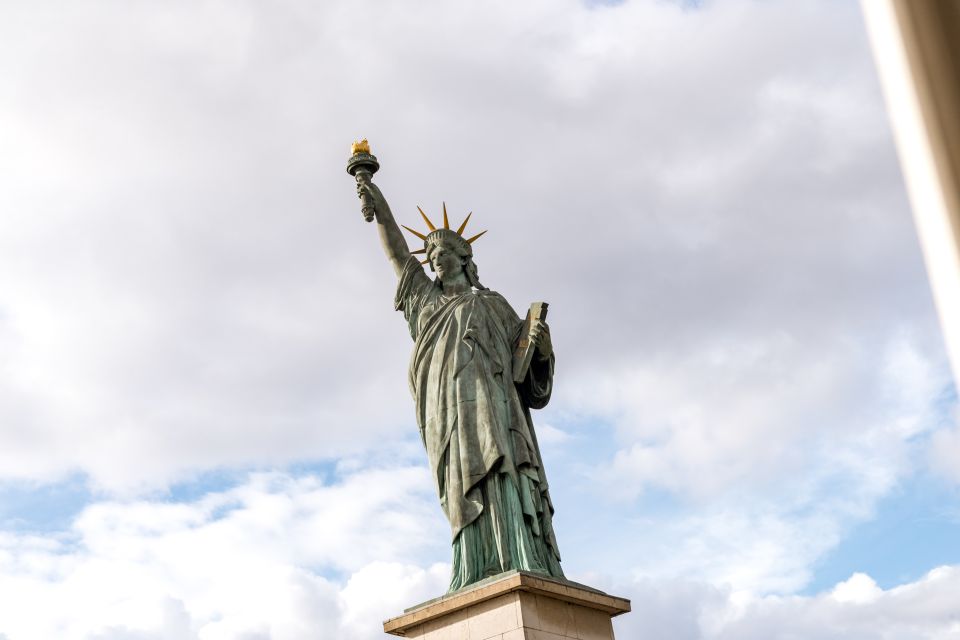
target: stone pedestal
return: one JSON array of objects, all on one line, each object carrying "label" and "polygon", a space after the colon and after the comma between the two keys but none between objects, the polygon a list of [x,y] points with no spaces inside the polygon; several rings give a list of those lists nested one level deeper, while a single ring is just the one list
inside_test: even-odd
[{"label": "stone pedestal", "polygon": [[614,640],[611,617],[630,611],[630,601],[603,593],[580,584],[523,572],[512,571],[499,575],[438,599],[429,601],[406,610],[404,614],[384,622],[384,632],[394,635],[423,640]]}]

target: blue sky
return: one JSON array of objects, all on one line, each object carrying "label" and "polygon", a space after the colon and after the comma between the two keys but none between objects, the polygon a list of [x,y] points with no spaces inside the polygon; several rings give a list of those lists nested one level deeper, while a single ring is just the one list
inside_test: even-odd
[{"label": "blue sky", "polygon": [[870,520],[855,527],[839,545],[826,554],[817,568],[814,579],[805,592],[812,593],[828,588],[857,571],[868,573],[881,587],[886,589],[917,580],[925,573],[939,566],[960,563],[960,513],[957,506],[958,499],[957,490],[938,479],[919,474],[896,489],[878,505],[876,515]]},{"label": "blue sky", "polygon": [[367,136],[383,166],[376,179],[402,223],[447,207],[489,232],[475,247],[482,280],[522,310],[531,300],[548,300],[557,359],[555,397],[535,418],[556,509],[555,523],[567,576],[632,599],[635,613],[616,619],[618,638],[960,638],[960,437],[957,402],[858,5],[834,0],[485,4],[328,2],[210,2],[8,4],[0,9],[0,411],[0,639],[379,638],[381,620],[446,589],[450,557],[448,529],[431,488],[406,383],[410,338],[392,303],[395,282],[343,168],[352,140]]}]

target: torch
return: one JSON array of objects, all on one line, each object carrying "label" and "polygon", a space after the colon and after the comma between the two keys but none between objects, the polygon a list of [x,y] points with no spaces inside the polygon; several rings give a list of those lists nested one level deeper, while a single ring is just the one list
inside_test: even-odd
[{"label": "torch", "polygon": [[[353,143],[351,149],[352,154],[347,165],[347,172],[354,177],[358,185],[369,183],[373,175],[379,168],[379,164],[375,156],[370,153],[370,147],[367,139]],[[361,210],[365,220],[370,223],[374,218],[375,209],[367,193],[361,192]]]}]

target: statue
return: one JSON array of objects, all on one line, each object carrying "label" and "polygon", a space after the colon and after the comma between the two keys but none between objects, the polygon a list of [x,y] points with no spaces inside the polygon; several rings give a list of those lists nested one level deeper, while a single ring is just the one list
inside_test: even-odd
[{"label": "statue", "polygon": [[[415,344],[409,368],[409,384],[415,402],[417,422],[441,506],[451,525],[453,556],[450,592],[511,569],[563,578],[558,547],[552,525],[553,507],[530,412],[546,406],[551,396],[554,359],[549,327],[535,310],[524,322],[503,297],[480,284],[471,244],[486,231],[465,239],[463,235],[472,211],[456,230],[451,229],[444,203],[442,228],[437,228],[418,206],[429,232],[425,234],[403,227],[423,241],[423,248],[411,251],[380,190],[370,179],[380,166],[365,141],[356,143],[347,169],[356,179],[365,219],[376,221],[383,248],[399,280],[394,307],[403,313]],[[422,265],[427,264],[436,277],[427,276]],[[425,255],[422,264],[414,255]]]}]

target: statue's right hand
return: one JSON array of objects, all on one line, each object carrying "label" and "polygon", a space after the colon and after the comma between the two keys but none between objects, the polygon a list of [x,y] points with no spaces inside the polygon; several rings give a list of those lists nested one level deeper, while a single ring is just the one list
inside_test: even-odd
[{"label": "statue's right hand", "polygon": [[357,195],[361,200],[363,213],[368,222],[381,215],[388,210],[384,197],[378,187],[367,179],[357,181]]},{"label": "statue's right hand", "polygon": [[363,200],[366,195],[366,201],[373,205],[377,211],[382,211],[386,203],[385,198],[377,185],[369,181],[357,181],[357,196]]}]

